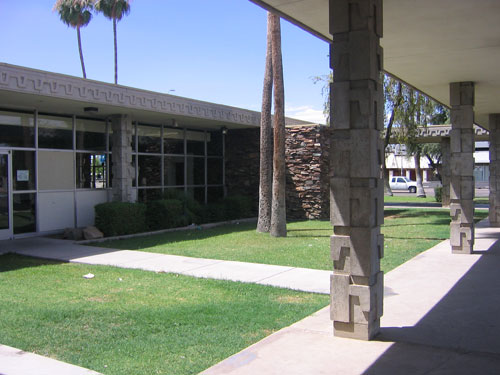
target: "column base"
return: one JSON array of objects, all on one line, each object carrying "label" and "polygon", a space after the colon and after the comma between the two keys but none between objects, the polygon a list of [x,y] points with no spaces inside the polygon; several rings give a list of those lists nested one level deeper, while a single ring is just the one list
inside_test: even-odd
[{"label": "column base", "polygon": [[333,324],[334,336],[338,337],[355,339],[368,341],[374,338],[380,331],[380,319],[377,320],[367,325],[366,324],[352,323],[338,322],[334,321]]},{"label": "column base", "polygon": [[473,248],[472,246],[468,246],[464,248],[453,248],[452,246],[452,254],[472,254],[473,252]]}]

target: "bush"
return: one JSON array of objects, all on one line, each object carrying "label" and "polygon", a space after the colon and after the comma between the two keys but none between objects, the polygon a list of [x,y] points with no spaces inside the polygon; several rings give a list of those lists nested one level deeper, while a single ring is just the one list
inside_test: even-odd
[{"label": "bush", "polygon": [[163,199],[149,202],[148,201],[146,215],[146,223],[151,230],[156,230],[172,228],[178,226],[184,225],[184,213],[183,204],[180,200],[174,199]]},{"label": "bush", "polygon": [[225,217],[226,220],[231,220],[252,217],[252,201],[250,197],[241,195],[234,195],[232,196],[228,196],[223,200]]},{"label": "bush", "polygon": [[442,186],[439,186],[434,188],[435,198],[436,202],[442,202]]},{"label": "bush", "polygon": [[95,226],[106,236],[113,236],[131,234],[147,231],[146,218],[146,205],[141,203],[115,202],[109,202],[96,205],[95,208]]}]

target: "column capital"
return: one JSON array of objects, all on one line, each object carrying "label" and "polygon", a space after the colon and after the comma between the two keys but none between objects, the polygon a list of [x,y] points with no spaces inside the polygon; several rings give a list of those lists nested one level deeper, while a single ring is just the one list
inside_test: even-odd
[{"label": "column capital", "polygon": [[458,82],[450,83],[450,106],[458,106],[467,105],[474,106],[475,102],[475,98],[474,91],[475,91],[474,82]]}]

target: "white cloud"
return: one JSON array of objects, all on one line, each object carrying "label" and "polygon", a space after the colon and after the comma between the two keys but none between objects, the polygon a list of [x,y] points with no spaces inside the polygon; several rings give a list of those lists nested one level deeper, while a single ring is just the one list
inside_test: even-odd
[{"label": "white cloud", "polygon": [[301,106],[297,107],[286,107],[285,112],[286,116],[289,117],[306,121],[313,123],[317,123],[326,124],[326,117],[323,113],[323,110],[317,110],[310,106]]}]

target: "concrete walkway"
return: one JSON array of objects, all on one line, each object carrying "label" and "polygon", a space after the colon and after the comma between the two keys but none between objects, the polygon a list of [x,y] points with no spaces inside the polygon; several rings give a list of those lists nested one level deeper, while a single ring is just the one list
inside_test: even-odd
[{"label": "concrete walkway", "polygon": [[316,270],[301,268],[250,263],[197,258],[127,250],[119,250],[79,245],[72,241],[47,238],[27,238],[10,241],[0,241],[0,248],[6,251],[23,255],[70,262],[97,265],[104,265],[158,272],[176,273],[196,277],[236,281],[266,285],[316,293],[329,294],[330,271]]},{"label": "concrete walkway", "polygon": [[485,221],[476,227],[475,255],[451,255],[449,241],[444,241],[385,275],[384,314],[381,321],[381,334],[374,340],[369,342],[333,337],[328,307],[289,327],[283,329],[203,372],[206,375],[223,375],[278,374],[296,375],[313,374],[366,374],[375,375],[400,374],[411,375],[415,374],[440,375],[500,374],[500,241],[500,228],[488,228]]},{"label": "concrete walkway", "polygon": [[[208,375],[229,374],[376,374],[500,374],[500,243],[500,228],[488,228],[488,222],[483,222],[476,226],[476,253],[472,255],[452,255],[447,240],[402,265],[385,276],[384,315],[382,319],[382,332],[375,340],[368,342],[333,337],[328,307],[301,321],[283,329],[203,372]],[[324,293],[328,293],[330,271],[322,271],[285,267],[191,258],[133,251],[122,251],[77,245],[69,241],[39,238],[0,242],[0,251],[87,264],[100,264],[162,272],[174,272],[193,276],[235,280]],[[50,368],[49,362],[22,355],[12,356],[13,348],[0,347],[0,375],[43,373],[43,369]],[[18,372],[4,366],[6,354],[16,359]],[[21,370],[30,363],[37,368],[36,372]],[[74,374],[69,372],[50,370],[51,374]],[[89,374],[88,370],[80,369],[76,374]]]}]

